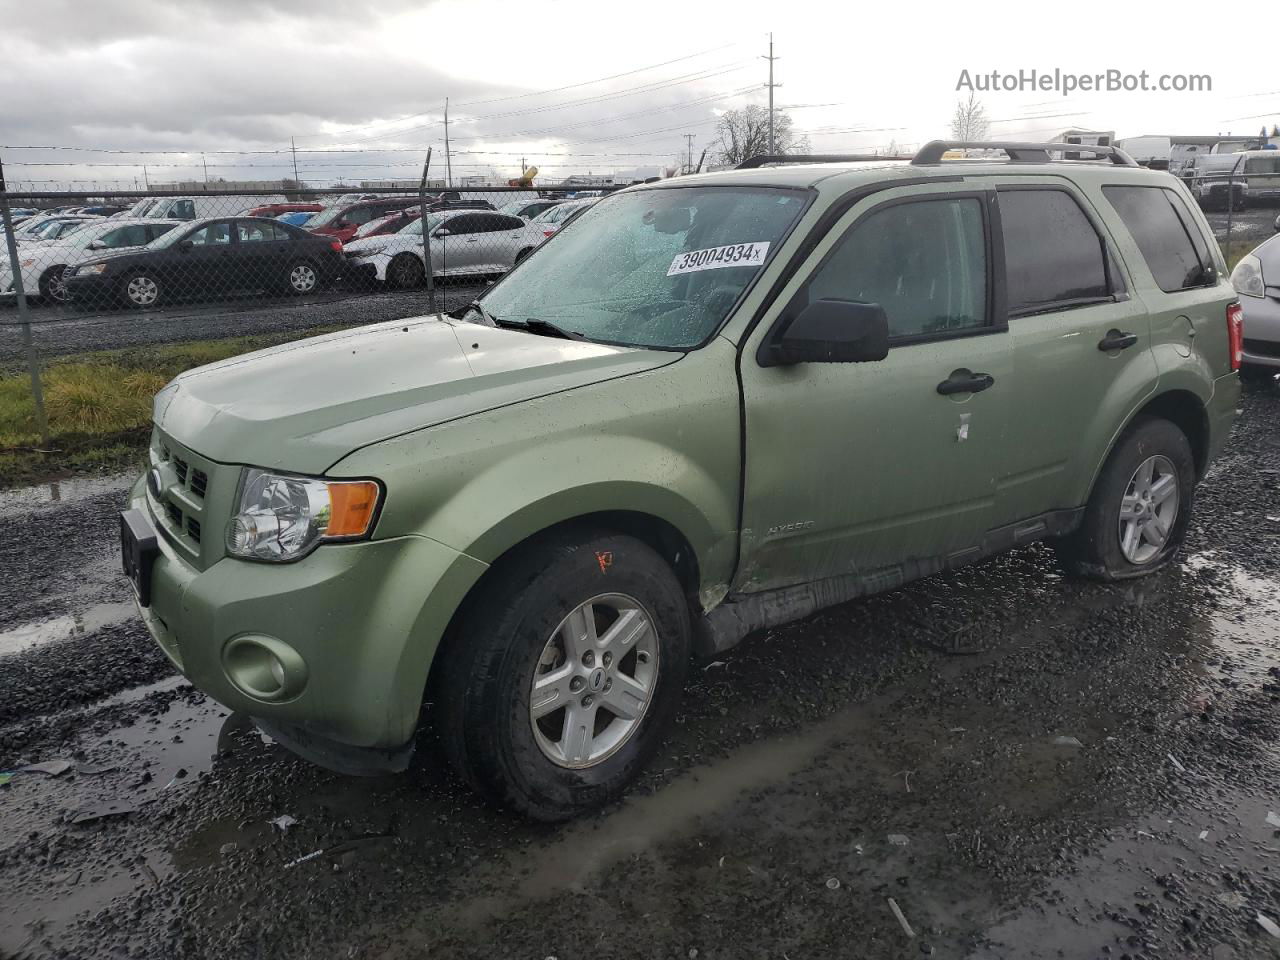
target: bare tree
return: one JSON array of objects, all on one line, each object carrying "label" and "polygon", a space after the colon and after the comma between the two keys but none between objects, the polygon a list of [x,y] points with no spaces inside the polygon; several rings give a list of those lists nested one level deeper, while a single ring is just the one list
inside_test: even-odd
[{"label": "bare tree", "polygon": [[971,90],[968,101],[958,101],[951,124],[952,139],[959,141],[980,141],[987,138],[989,124],[983,104],[977,100],[975,95]]},{"label": "bare tree", "polygon": [[[742,108],[729,110],[720,117],[712,152],[719,164],[735,165],[749,158],[769,153],[768,120],[768,108],[753,104]],[[806,154],[810,152],[808,136],[796,136],[791,117],[785,111],[774,109],[774,141],[777,154]]]}]

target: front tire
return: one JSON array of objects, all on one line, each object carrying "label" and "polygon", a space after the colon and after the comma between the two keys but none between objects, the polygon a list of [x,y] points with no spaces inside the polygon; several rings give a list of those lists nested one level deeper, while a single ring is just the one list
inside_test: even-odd
[{"label": "front tire", "polygon": [[1165,566],[1180,547],[1191,519],[1197,469],[1187,436],[1175,424],[1160,418],[1142,418],[1135,422],[1118,441],[1095,484],[1079,531],[1053,544],[1063,564],[1071,573],[1108,582],[1147,575]]},{"label": "front tire", "polygon": [[425,280],[425,268],[422,261],[412,254],[405,253],[396,255],[388,265],[386,272],[386,280],[387,286],[393,289],[410,289],[418,286]]},{"label": "front tire", "polygon": [[135,309],[145,309],[157,306],[164,300],[164,288],[155,276],[146,271],[137,271],[127,276],[121,283],[120,294],[122,301],[129,307]]},{"label": "front tire", "polygon": [[690,658],[691,626],[684,594],[671,568],[646,544],[627,536],[603,533],[581,537],[564,537],[527,549],[495,569],[452,631],[436,691],[441,739],[452,764],[479,792],[536,820],[560,821],[597,807],[620,795],[642,770],[659,745],[681,697]]}]

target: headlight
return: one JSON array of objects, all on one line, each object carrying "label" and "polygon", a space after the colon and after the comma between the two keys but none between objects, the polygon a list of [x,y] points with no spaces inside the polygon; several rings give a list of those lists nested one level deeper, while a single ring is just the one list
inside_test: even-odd
[{"label": "headlight", "polygon": [[94,275],[100,275],[106,270],[107,265],[104,261],[97,263],[93,263],[80,266],[75,270],[75,275],[79,276]]},{"label": "headlight", "polygon": [[358,539],[368,535],[371,530],[381,492],[376,481],[333,481],[274,474],[249,467],[243,474],[238,511],[227,526],[226,543],[228,551],[232,556],[265,561],[287,561],[299,559],[321,542]]},{"label": "headlight", "polygon": [[1247,296],[1260,298],[1265,296],[1265,282],[1261,262],[1255,255],[1249,254],[1242,258],[1232,272],[1230,279],[1235,291],[1239,294]]}]

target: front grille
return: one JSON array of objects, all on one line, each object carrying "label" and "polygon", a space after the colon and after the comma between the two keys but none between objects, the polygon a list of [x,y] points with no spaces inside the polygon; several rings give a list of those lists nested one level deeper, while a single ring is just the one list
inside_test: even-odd
[{"label": "front grille", "polygon": [[167,541],[200,570],[217,560],[221,554],[214,536],[207,545],[201,541],[207,511],[216,511],[219,516],[229,509],[229,487],[238,477],[238,468],[225,469],[155,430],[150,451],[150,463],[159,475],[159,492],[148,486],[148,497],[153,522]]},{"label": "front grille", "polygon": [[1243,344],[1245,352],[1258,356],[1263,356],[1275,358],[1280,358],[1280,342],[1245,338]]}]

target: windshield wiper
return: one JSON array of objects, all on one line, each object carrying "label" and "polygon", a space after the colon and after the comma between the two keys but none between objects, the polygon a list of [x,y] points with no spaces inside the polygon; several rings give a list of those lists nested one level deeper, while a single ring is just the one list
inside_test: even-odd
[{"label": "windshield wiper", "polygon": [[497,321],[498,325],[505,328],[525,330],[536,335],[555,337],[575,341],[586,341],[586,337],[579,333],[565,329],[549,321],[529,317],[525,322],[503,320]]}]

